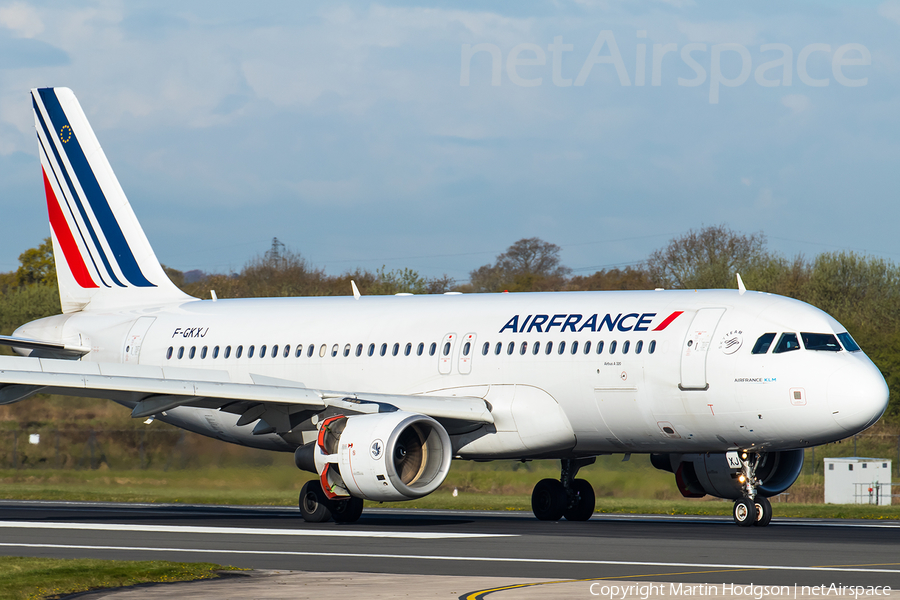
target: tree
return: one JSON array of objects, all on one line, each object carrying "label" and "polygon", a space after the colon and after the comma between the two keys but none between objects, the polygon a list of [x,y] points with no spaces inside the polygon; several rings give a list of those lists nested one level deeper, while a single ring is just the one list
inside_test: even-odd
[{"label": "tree", "polygon": [[572,270],[561,265],[559,255],[561,247],[534,237],[520,239],[508,248],[506,252],[499,255],[493,265],[484,265],[470,272],[470,279],[473,290],[477,292],[518,291],[533,291],[555,289],[562,289],[565,285],[565,278]]},{"label": "tree", "polygon": [[763,267],[770,258],[765,248],[765,236],[761,233],[747,235],[738,233],[722,225],[705,227],[698,231],[692,230],[680,237],[673,239],[667,247],[654,251],[645,264],[655,287],[690,289],[711,288],[736,288],[735,273],[742,273]]},{"label": "tree", "polygon": [[56,271],[51,238],[44,239],[42,244],[36,248],[29,249],[19,255],[20,266],[16,272],[18,284],[22,286],[37,284],[56,284]]},{"label": "tree", "polygon": [[575,276],[571,278],[567,289],[574,291],[630,290],[642,290],[653,289],[653,283],[647,269],[629,266],[622,269],[617,268],[598,271],[588,276]]}]

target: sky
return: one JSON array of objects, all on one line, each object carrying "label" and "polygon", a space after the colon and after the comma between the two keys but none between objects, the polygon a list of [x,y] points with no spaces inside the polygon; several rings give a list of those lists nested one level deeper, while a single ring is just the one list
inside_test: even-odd
[{"label": "sky", "polygon": [[900,161],[900,2],[723,2],[695,0],[618,0],[492,2],[336,2],[0,2],[0,272],[16,269],[19,254],[50,235],[28,89],[63,85],[74,90],[161,262],[183,271],[232,272],[269,248],[273,237],[332,275],[357,268],[411,268],[428,277],[447,275],[461,282],[520,238],[537,237],[560,246],[562,263],[580,274],[637,263],[691,228],[722,224],[743,233],[765,233],[769,248],[786,256],[848,250],[900,261],[896,224]]}]

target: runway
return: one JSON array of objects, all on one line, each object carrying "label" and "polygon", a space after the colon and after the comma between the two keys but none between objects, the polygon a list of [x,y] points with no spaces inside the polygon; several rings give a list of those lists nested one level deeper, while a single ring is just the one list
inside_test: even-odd
[{"label": "runway", "polygon": [[529,513],[368,509],[359,522],[349,525],[304,523],[296,509],[285,508],[1,501],[0,506],[0,554],[13,555],[146,560],[204,561],[258,569],[546,579],[622,579],[694,583],[788,585],[855,585],[900,587],[900,524],[896,522],[789,519],[774,520],[768,528],[737,528],[729,518],[614,515],[596,515],[588,522],[539,522]]}]

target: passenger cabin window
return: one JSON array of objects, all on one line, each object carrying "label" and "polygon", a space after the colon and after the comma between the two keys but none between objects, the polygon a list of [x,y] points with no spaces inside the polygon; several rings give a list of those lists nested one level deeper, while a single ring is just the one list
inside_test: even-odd
[{"label": "passenger cabin window", "polygon": [[861,351],[860,347],[856,343],[848,332],[844,332],[837,335],[837,336],[846,351],[851,352],[856,352]]},{"label": "passenger cabin window", "polygon": [[604,342],[600,340],[597,344],[596,353],[599,354],[597,355],[602,354],[604,346]]},{"label": "passenger cabin window", "polygon": [[611,342],[609,346],[609,353],[611,354],[615,354],[617,343],[615,340]]},{"label": "passenger cabin window", "polygon": [[235,355],[237,359],[240,359],[243,353],[243,347],[244,346],[240,345],[236,348],[236,353]]},{"label": "passenger cabin window", "polygon": [[450,342],[446,342],[444,345],[442,353],[444,356],[448,356],[450,354],[451,346]]},{"label": "passenger cabin window", "polygon": [[424,350],[424,343],[420,342],[417,347],[417,356],[421,356],[423,354]]},{"label": "passenger cabin window", "polygon": [[488,342],[484,342],[482,350],[482,354],[486,356],[489,352],[490,348],[490,343]]},{"label": "passenger cabin window", "polygon": [[773,353],[782,353],[800,349],[800,345],[796,333],[783,333]]},{"label": "passenger cabin window", "polygon": [[296,358],[300,358],[302,356],[303,352],[303,344],[298,344],[296,348],[295,356]]},{"label": "passenger cabin window", "polygon": [[635,352],[636,354],[640,354],[643,348],[643,342],[642,340],[638,340],[635,345]]},{"label": "passenger cabin window", "polygon": [[254,355],[255,347],[256,346],[252,345],[248,348],[248,358],[252,358]]},{"label": "passenger cabin window", "polygon": [[657,341],[653,340],[649,343],[648,350],[649,354],[653,354],[655,352],[656,346],[656,342]]},{"label": "passenger cabin window", "polygon": [[209,347],[205,346],[201,349],[200,357],[201,359],[205,359],[207,355],[208,349],[208,348]]},{"label": "passenger cabin window", "polygon": [[357,357],[361,357],[361,356],[363,352],[363,344],[359,343],[356,348],[355,355]]},{"label": "passenger cabin window", "polygon": [[527,342],[523,341],[521,344],[520,351],[520,355],[525,355],[527,351]]},{"label": "passenger cabin window", "polygon": [[231,353],[231,346],[229,345],[228,347],[227,345],[224,354],[224,358],[227,359],[230,357]]},{"label": "passenger cabin window", "polygon": [[278,351],[279,349],[278,345],[274,345],[271,352],[271,358],[276,358],[278,355]]},{"label": "passenger cabin window", "polygon": [[288,358],[290,354],[290,346],[291,345],[287,344],[284,347],[283,354],[283,358]]},{"label": "passenger cabin window", "polygon": [[375,344],[369,344],[369,348],[368,352],[365,353],[369,355],[369,356],[373,356],[371,355],[375,354]]},{"label": "passenger cabin window", "polygon": [[808,350],[824,351],[839,352],[841,348],[836,337],[832,334],[810,333],[803,332],[801,335],[804,347]]},{"label": "passenger cabin window", "polygon": [[195,357],[196,351],[196,347],[191,347],[189,354],[189,358],[192,359]]},{"label": "passenger cabin window", "polygon": [[385,356],[387,351],[387,345],[386,343],[382,343],[380,350],[380,356]]},{"label": "passenger cabin window", "polygon": [[562,341],[559,343],[558,350],[558,354],[560,355],[564,354],[566,345],[566,341]]},{"label": "passenger cabin window", "polygon": [[552,353],[553,347],[553,343],[552,341],[548,341],[546,346],[545,353],[546,355],[550,355]]},{"label": "passenger cabin window", "polygon": [[331,355],[332,357],[336,357],[338,354],[339,348],[338,344],[334,344],[331,351]]},{"label": "passenger cabin window", "polygon": [[467,341],[464,345],[463,350],[463,356],[468,356],[471,350],[471,343]]},{"label": "passenger cabin window", "polygon": [[397,343],[395,342],[392,348],[392,356],[397,356],[399,352],[399,343]]},{"label": "passenger cabin window", "polygon": [[[262,345],[260,348],[259,357],[261,358],[265,358],[267,345]],[[252,358],[252,349],[250,355]]]},{"label": "passenger cabin window", "polygon": [[630,341],[626,340],[627,341],[623,342],[622,348],[622,352],[623,354],[627,354],[629,350],[630,346]]},{"label": "passenger cabin window", "polygon": [[313,356],[315,349],[315,345],[311,343],[308,347],[307,353],[307,357],[311,358]]},{"label": "passenger cabin window", "polygon": [[587,341],[584,346],[584,354],[586,355],[590,353],[592,341]]},{"label": "passenger cabin window", "polygon": [[540,349],[540,341],[536,341],[533,346],[532,353],[533,355],[537,355],[539,353]]},{"label": "passenger cabin window", "polygon": [[351,345],[349,343],[345,345],[343,352],[343,356],[345,357],[349,357],[351,349]]},{"label": "passenger cabin window", "polygon": [[751,354],[766,354],[768,351],[776,335],[775,333],[765,333],[758,338],[751,351]]},{"label": "passenger cabin window", "polygon": [[166,359],[171,359],[173,354],[173,347],[168,347],[166,354]]},{"label": "passenger cabin window", "polygon": [[404,351],[405,356],[409,356],[411,353],[412,349],[412,345],[411,343],[407,343]]},{"label": "passenger cabin window", "polygon": [[502,342],[497,342],[495,348],[495,352],[494,350],[495,355],[499,355],[501,353],[502,349]]},{"label": "passenger cabin window", "polygon": [[515,343],[511,341],[508,345],[507,352],[508,355],[512,355],[514,351],[515,345]]},{"label": "passenger cabin window", "polygon": [[577,353],[579,343],[578,341],[574,341],[571,346],[571,354],[574,355]]},{"label": "passenger cabin window", "polygon": [[432,342],[429,347],[429,356],[434,356],[436,352],[437,345],[436,342]]},{"label": "passenger cabin window", "polygon": [[184,354],[184,346],[180,347],[178,351],[177,356],[178,359],[182,359]]}]

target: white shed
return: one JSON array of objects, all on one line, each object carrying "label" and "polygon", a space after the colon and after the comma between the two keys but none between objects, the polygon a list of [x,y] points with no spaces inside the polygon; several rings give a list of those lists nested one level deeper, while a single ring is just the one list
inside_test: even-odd
[{"label": "white shed", "polygon": [[832,504],[860,504],[891,505],[891,460],[878,458],[849,457],[845,458],[824,458],[825,480],[824,487],[824,502]]}]

